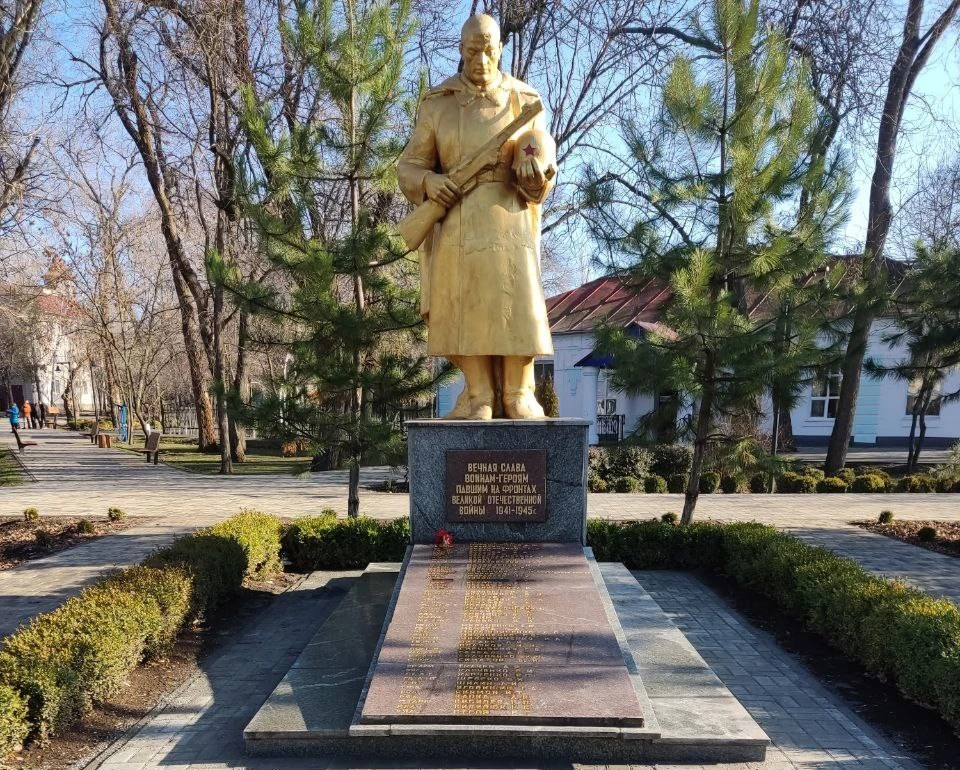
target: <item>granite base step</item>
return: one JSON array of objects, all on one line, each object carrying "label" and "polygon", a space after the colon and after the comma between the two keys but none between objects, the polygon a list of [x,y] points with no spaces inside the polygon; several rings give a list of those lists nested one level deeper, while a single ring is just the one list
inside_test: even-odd
[{"label": "granite base step", "polygon": [[644,726],[396,724],[362,724],[359,719],[371,673],[399,587],[400,565],[371,565],[323,625],[244,731],[246,750],[254,756],[336,756],[377,759],[440,759],[489,758],[620,764],[660,762],[705,763],[761,761],[770,740],[628,570],[619,564],[597,564],[590,559],[610,618],[643,707]]}]

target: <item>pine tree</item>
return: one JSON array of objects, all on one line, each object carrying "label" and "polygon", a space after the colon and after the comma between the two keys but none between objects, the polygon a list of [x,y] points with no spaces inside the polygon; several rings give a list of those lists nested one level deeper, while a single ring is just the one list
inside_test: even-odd
[{"label": "pine tree", "polygon": [[893,301],[896,311],[897,327],[883,335],[882,341],[890,347],[901,345],[906,348],[906,356],[891,363],[872,357],[865,361],[864,370],[876,378],[892,378],[906,383],[914,392],[910,403],[911,427],[909,436],[907,471],[913,473],[917,465],[927,429],[926,418],[932,407],[960,400],[960,389],[944,393],[943,385],[949,372],[960,365],[960,301],[956,289],[956,281],[960,271],[960,249],[950,246],[936,246],[929,248],[918,245],[915,257]]},{"label": "pine tree", "polygon": [[403,133],[397,127],[408,123],[412,105],[402,86],[403,53],[413,29],[407,0],[364,4],[351,0],[297,0],[295,22],[283,30],[285,44],[304,72],[303,83],[312,85],[321,120],[309,120],[287,113],[280,129],[266,106],[247,93],[244,124],[258,164],[247,168],[247,205],[264,253],[290,287],[286,293],[262,284],[235,286],[239,303],[276,321],[283,334],[293,337],[286,374],[273,394],[261,394],[251,417],[266,433],[305,440],[317,450],[345,457],[350,469],[348,515],[359,513],[359,470],[361,462],[395,462],[401,447],[399,408],[425,398],[437,384],[423,347],[424,331],[419,314],[416,268],[386,227],[397,211],[394,163],[402,148]]},{"label": "pine tree", "polygon": [[546,417],[555,418],[559,417],[559,400],[554,385],[553,378],[548,376],[543,378],[536,386],[535,396],[537,401],[542,407]]},{"label": "pine tree", "polygon": [[[678,392],[691,412],[685,427],[693,439],[694,450],[682,521],[692,521],[706,454],[721,440],[735,445],[745,439],[728,426],[758,421],[762,394],[776,382],[784,383],[819,362],[819,321],[836,288],[839,272],[825,273],[827,240],[842,220],[844,176],[835,160],[810,160],[819,125],[814,97],[807,87],[801,63],[792,60],[782,36],[759,25],[757,1],[715,0],[709,24],[701,24],[697,58],[677,57],[665,83],[657,139],[648,141],[630,124],[623,135],[631,154],[626,172],[590,172],[592,219],[595,234],[615,253],[633,261],[625,273],[636,282],[657,278],[672,291],[662,310],[660,329],[639,340],[615,328],[599,332],[601,348],[615,357],[614,384],[630,392]],[[625,200],[642,215],[626,227]]]}]

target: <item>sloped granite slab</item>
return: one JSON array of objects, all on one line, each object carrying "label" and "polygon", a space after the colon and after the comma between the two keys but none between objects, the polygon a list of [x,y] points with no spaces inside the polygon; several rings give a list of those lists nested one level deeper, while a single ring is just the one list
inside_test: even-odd
[{"label": "sloped granite slab", "polygon": [[359,720],[361,724],[489,724],[643,726],[643,714],[620,647],[600,597],[599,586],[580,545],[553,543],[468,543],[446,547],[415,545],[408,560],[396,607],[383,642]]},{"label": "sloped granite slab", "polygon": [[[303,756],[450,760],[503,758],[617,764],[648,763],[707,763],[761,761],[770,740],[628,570],[618,564],[595,564],[587,552],[592,575],[601,579],[601,601],[613,628],[644,715],[645,727],[564,725],[364,724],[358,719],[363,706],[368,669],[385,637],[384,620],[390,617],[399,597],[398,565],[372,565],[322,627],[243,733],[248,753],[259,756]],[[379,612],[379,623],[370,621]]]}]

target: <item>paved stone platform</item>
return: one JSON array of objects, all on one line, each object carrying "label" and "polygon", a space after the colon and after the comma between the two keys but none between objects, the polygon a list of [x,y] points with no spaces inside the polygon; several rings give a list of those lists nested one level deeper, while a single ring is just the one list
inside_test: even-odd
[{"label": "paved stone platform", "polygon": [[[437,764],[413,759],[363,763],[347,758],[259,758],[246,755],[241,731],[342,598],[353,573],[315,573],[297,588],[277,598],[264,614],[235,636],[202,665],[201,671],[127,736],[86,765],[87,770],[336,770],[351,768],[438,768]],[[917,761],[863,721],[838,693],[821,684],[798,660],[777,646],[769,635],[755,628],[693,574],[670,572],[635,572],[657,603],[737,697],[773,741],[765,761],[723,765],[682,764],[681,770],[923,770]],[[596,766],[544,761],[504,762],[491,758],[480,764],[456,763],[446,767],[467,767],[556,770]],[[328,644],[328,651],[349,654],[353,640]],[[629,766],[635,770],[666,770],[666,766],[646,763]],[[315,665],[325,661],[326,653],[315,656]]]},{"label": "paved stone platform", "polygon": [[[454,760],[460,765],[470,759],[562,760],[623,763],[651,760],[661,762],[730,762],[763,759],[768,737],[623,565],[598,565],[590,561],[591,578],[599,581],[606,606],[601,611],[623,621],[615,624],[620,660],[633,679],[646,721],[645,728],[597,724],[520,724],[501,717],[470,724],[463,720],[410,724],[394,716],[393,723],[371,725],[364,717],[372,700],[377,721],[382,700],[395,704],[397,692],[376,690],[379,663],[364,702],[351,714],[347,704],[364,696],[358,684],[360,650],[367,651],[371,632],[358,626],[371,621],[370,606],[377,606],[387,616],[382,572],[364,575],[357,590],[364,603],[352,601],[353,591],[327,621],[243,733],[248,751],[259,756],[354,756],[360,761],[391,758]],[[578,679],[576,666],[563,681],[567,692],[558,695],[559,705],[577,712],[573,703],[578,699],[589,707],[599,697],[616,706],[616,695],[605,692],[603,680]],[[317,652],[352,630],[361,637],[346,661],[318,664]],[[403,587],[417,565],[408,559]],[[395,607],[401,609],[404,591],[401,587]],[[385,633],[384,649],[391,645],[391,632]],[[648,679],[653,687],[649,694],[644,688]]]}]

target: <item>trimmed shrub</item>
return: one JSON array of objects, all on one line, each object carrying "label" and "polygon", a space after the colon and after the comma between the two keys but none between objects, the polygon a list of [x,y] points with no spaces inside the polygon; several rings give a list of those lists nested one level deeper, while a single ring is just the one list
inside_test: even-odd
[{"label": "trimmed shrub", "polygon": [[699,491],[703,494],[711,494],[717,491],[720,485],[721,478],[720,474],[714,471],[706,471],[701,474],[699,481]]},{"label": "trimmed shrub", "polygon": [[927,474],[914,474],[900,478],[896,484],[896,492],[922,493],[936,492],[936,482],[934,478]]},{"label": "trimmed shrub", "polygon": [[115,585],[105,583],[87,589],[52,612],[37,616],[29,624],[5,639],[0,656],[0,681],[14,688],[27,698],[30,722],[41,739],[70,725],[88,711],[94,703],[102,700],[122,687],[128,673],[142,659],[148,629],[159,626],[160,609],[157,604],[125,592]]},{"label": "trimmed shrub", "polygon": [[[153,553],[145,564],[114,573],[64,603],[53,612],[42,614],[4,640],[0,655],[0,751],[31,733],[41,740],[75,722],[94,705],[124,686],[127,675],[141,660],[165,656],[183,625],[207,610],[241,584],[248,557],[239,541],[246,543],[251,554],[259,552],[251,534],[256,531],[245,514],[217,525],[223,536],[206,531],[176,540],[172,546]],[[24,713],[29,732],[23,730]]]},{"label": "trimmed shrub", "polygon": [[878,523],[883,524],[889,524],[893,522],[894,518],[894,513],[889,510],[884,510],[879,514],[878,519]]},{"label": "trimmed shrub", "polygon": [[667,484],[668,492],[673,493],[684,493],[686,490],[688,478],[686,473],[670,475],[667,479]]},{"label": "trimmed shrub", "polygon": [[921,527],[917,532],[917,537],[920,542],[927,543],[931,543],[937,541],[938,535],[936,528],[929,526]]},{"label": "trimmed shrub", "polygon": [[819,493],[845,493],[848,487],[847,483],[844,479],[837,477],[828,477],[821,480],[816,483],[816,491]]},{"label": "trimmed shrub", "polygon": [[679,519],[678,515],[674,512],[667,512],[662,515],[660,519],[661,522],[672,525],[676,525],[679,523]]},{"label": "trimmed shrub", "polygon": [[644,489],[643,484],[638,478],[630,476],[623,476],[616,479],[614,483],[614,490],[619,493],[629,493],[642,492]]},{"label": "trimmed shrub", "polygon": [[298,518],[288,525],[283,534],[281,541],[283,554],[290,562],[295,571],[310,571],[319,559],[319,546],[328,530],[337,523],[337,515],[335,511],[327,509],[318,516]]},{"label": "trimmed shrub", "polygon": [[856,477],[850,487],[851,492],[864,493],[881,493],[886,491],[886,482],[881,476],[873,474],[867,474]]},{"label": "trimmed shrub", "polygon": [[760,494],[768,492],[769,487],[769,483],[766,475],[757,473],[751,476],[749,480],[749,491],[752,493]]},{"label": "trimmed shrub", "polygon": [[840,478],[846,483],[848,487],[852,484],[856,477],[856,472],[851,468],[842,468],[834,474],[834,478]]},{"label": "trimmed shrub", "polygon": [[142,565],[136,565],[108,577],[105,584],[126,592],[144,602],[155,602],[161,611],[155,623],[145,628],[144,647],[144,659],[162,659],[169,652],[177,635],[190,618],[192,586],[191,576],[183,569],[174,567],[159,569]]},{"label": "trimmed shrub", "polygon": [[661,444],[655,446],[651,449],[649,471],[652,473],[668,479],[672,476],[689,474],[692,463],[692,449],[684,445],[673,445]]},{"label": "trimmed shrub", "polygon": [[650,455],[644,448],[633,446],[622,446],[616,451],[611,453],[609,465],[609,475],[605,477],[608,483],[613,479],[628,477],[640,479],[647,475],[650,465]]},{"label": "trimmed shrub", "polygon": [[778,479],[777,488],[779,492],[786,493],[812,493],[816,491],[818,481],[813,477],[786,470]]},{"label": "trimmed shrub", "polygon": [[812,478],[816,481],[823,480],[826,476],[825,472],[820,468],[809,466],[800,466],[797,472],[801,474]]},{"label": "trimmed shrub", "polygon": [[124,511],[118,507],[112,506],[108,508],[107,516],[110,522],[120,522],[126,520],[126,515]]},{"label": "trimmed shrub", "polygon": [[232,538],[218,536],[202,530],[196,534],[177,538],[169,547],[158,550],[144,561],[145,566],[162,569],[173,567],[183,570],[191,580],[191,599],[190,618],[199,621],[225,599],[240,589],[247,569],[248,559],[241,544]]},{"label": "trimmed shrub", "polygon": [[40,515],[38,509],[35,507],[28,507],[23,511],[24,520],[28,522],[38,522],[40,519]]},{"label": "trimmed shrub", "polygon": [[27,719],[27,704],[24,698],[14,689],[6,685],[0,684],[0,762],[6,754],[19,749],[29,733],[30,728]]},{"label": "trimmed shrub", "polygon": [[956,480],[944,477],[935,477],[935,490],[940,493],[949,493],[954,491],[954,487],[958,485],[958,481]]},{"label": "trimmed shrub", "polygon": [[93,534],[95,530],[94,526],[92,522],[86,519],[81,519],[76,526],[76,531],[80,534]]},{"label": "trimmed shrub", "polygon": [[258,579],[265,579],[281,571],[282,567],[280,559],[282,523],[278,517],[254,511],[247,510],[205,530],[207,534],[232,540],[239,544],[242,549],[246,559],[245,575]]},{"label": "trimmed shrub", "polygon": [[376,520],[365,517],[358,517],[337,521],[322,531],[322,536],[315,542],[313,562],[309,564],[300,563],[296,566],[312,569],[362,569],[375,557],[381,526]]},{"label": "trimmed shrub", "polygon": [[740,493],[744,491],[748,488],[748,481],[743,475],[731,474],[729,475],[723,475],[720,480],[720,488],[723,493],[728,494]]},{"label": "trimmed shrub", "polygon": [[591,472],[588,476],[588,487],[589,491],[599,493],[604,493],[609,491],[609,486],[606,480],[597,474]]},{"label": "trimmed shrub", "polygon": [[899,583],[869,574],[857,563],[761,524],[740,522],[726,525],[708,523],[677,527],[656,521],[621,524],[591,519],[588,523],[588,542],[599,560],[621,561],[630,569],[701,567],[719,572],[775,601],[783,610],[803,619],[806,626],[878,675],[895,684],[908,697],[934,707],[949,723],[960,727],[960,609],[950,601],[933,598]]},{"label": "trimmed shrub", "polygon": [[667,492],[667,480],[658,475],[655,474],[647,476],[644,480],[644,492],[652,494],[662,494]]},{"label": "trimmed shrub", "polygon": [[398,562],[404,559],[407,547],[411,544],[411,529],[408,517],[401,517],[381,526],[378,536],[378,543],[375,557],[377,561],[388,562]]},{"label": "trimmed shrub", "polygon": [[591,446],[588,450],[588,473],[606,481],[607,481],[610,474],[611,466],[611,455],[607,448],[603,447]]}]

